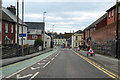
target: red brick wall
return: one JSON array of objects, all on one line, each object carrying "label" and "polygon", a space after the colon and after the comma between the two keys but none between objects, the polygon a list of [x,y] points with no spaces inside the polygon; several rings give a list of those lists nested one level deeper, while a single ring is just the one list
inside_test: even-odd
[{"label": "red brick wall", "polygon": [[[33,35],[32,34],[28,34],[27,36],[27,40],[37,40],[32,38]],[[36,35],[38,36],[36,37],[41,39],[41,35]]]},{"label": "red brick wall", "polygon": [[100,23],[96,24],[96,30],[101,28],[107,25],[107,17],[103,19]]},{"label": "red brick wall", "polygon": [[[2,24],[2,43],[4,46],[5,42],[5,38],[7,35],[9,39],[10,38],[12,41],[13,39],[13,45],[15,42],[15,34],[16,32],[15,27],[15,23],[13,23],[3,21]],[[8,33],[5,33],[5,26],[6,22],[8,25]],[[11,25],[13,24],[13,33],[11,33]]]},{"label": "red brick wall", "polygon": [[[108,25],[114,23],[116,20],[116,9],[114,9],[113,13],[114,12],[112,17],[112,10],[110,11],[111,15],[109,19],[109,11],[107,14],[107,23]],[[118,19],[120,20],[120,12],[118,15]]]},{"label": "red brick wall", "polygon": [[116,31],[116,29],[115,24],[111,24],[111,25],[106,26],[100,29],[95,31],[95,32],[92,33],[92,41],[96,41],[100,43],[104,42],[105,41],[112,40],[110,39],[115,39]]}]

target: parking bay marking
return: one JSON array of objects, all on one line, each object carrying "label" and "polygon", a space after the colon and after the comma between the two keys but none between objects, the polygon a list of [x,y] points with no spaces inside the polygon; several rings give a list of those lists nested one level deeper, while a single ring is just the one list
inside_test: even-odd
[{"label": "parking bay marking", "polygon": [[31,67],[31,70],[35,70],[41,68],[39,67],[35,67],[37,68]]},{"label": "parking bay marking", "polygon": [[35,73],[29,80],[31,80],[36,77],[39,73],[39,72]]},{"label": "parking bay marking", "polygon": [[50,62],[50,61],[46,63],[43,67],[44,69]]},{"label": "parking bay marking", "polygon": [[20,74],[16,75],[17,80],[18,79],[21,79],[29,77],[33,75],[34,74],[30,74],[20,77]]}]

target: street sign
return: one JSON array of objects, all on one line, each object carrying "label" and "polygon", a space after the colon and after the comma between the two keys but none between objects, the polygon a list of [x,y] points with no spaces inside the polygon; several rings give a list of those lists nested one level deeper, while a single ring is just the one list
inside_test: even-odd
[{"label": "street sign", "polygon": [[19,34],[19,37],[26,37],[26,34]]},{"label": "street sign", "polygon": [[94,52],[92,48],[91,47],[87,53],[88,54],[94,54]]}]

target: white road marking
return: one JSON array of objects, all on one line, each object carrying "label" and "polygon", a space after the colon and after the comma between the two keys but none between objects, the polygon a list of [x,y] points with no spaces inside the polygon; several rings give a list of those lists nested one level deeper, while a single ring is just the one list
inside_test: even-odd
[{"label": "white road marking", "polygon": [[46,63],[43,67],[44,69],[50,62],[50,61]]},{"label": "white road marking", "polygon": [[50,59],[52,60],[56,59],[54,58]]},{"label": "white road marking", "polygon": [[35,70],[41,68],[39,67],[35,67],[37,68],[31,67],[31,70]]},{"label": "white road marking", "polygon": [[44,63],[46,60],[43,60]]},{"label": "white road marking", "polygon": [[30,74],[20,77],[20,74],[16,75],[17,80],[18,79],[21,79],[29,77],[33,75],[34,74]]},{"label": "white road marking", "polygon": [[35,73],[29,80],[31,80],[36,77],[39,73],[39,72]]},{"label": "white road marking", "polygon": [[[48,56],[44,58],[28,66],[23,68],[23,69],[20,70],[6,77],[7,78],[9,78],[13,76],[22,71],[35,64],[43,60],[48,57]],[[51,54],[50,56],[54,54],[55,53]],[[56,53],[58,50],[55,52]]]},{"label": "white road marking", "polygon": [[38,63],[38,65],[42,65],[46,63]]}]

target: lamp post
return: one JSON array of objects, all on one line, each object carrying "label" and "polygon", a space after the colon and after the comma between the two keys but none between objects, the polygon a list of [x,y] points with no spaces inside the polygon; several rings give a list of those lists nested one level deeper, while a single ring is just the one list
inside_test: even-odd
[{"label": "lamp post", "polygon": [[115,57],[118,58],[119,57],[118,54],[118,0],[116,0],[116,52]]},{"label": "lamp post", "polygon": [[43,40],[44,44],[43,45],[43,50],[45,47],[45,14],[48,12],[43,12],[43,21],[44,25],[43,30]]}]

